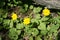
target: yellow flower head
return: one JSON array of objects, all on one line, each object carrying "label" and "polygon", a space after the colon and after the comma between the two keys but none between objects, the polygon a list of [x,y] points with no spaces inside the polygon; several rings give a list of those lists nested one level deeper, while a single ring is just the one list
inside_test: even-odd
[{"label": "yellow flower head", "polygon": [[50,10],[46,8],[42,11],[42,13],[45,17],[46,16],[50,15]]},{"label": "yellow flower head", "polygon": [[13,12],[11,18],[13,19],[11,20],[16,20],[17,18],[17,14]]},{"label": "yellow flower head", "polygon": [[25,17],[23,21],[24,24],[27,25],[30,23],[30,18]]}]

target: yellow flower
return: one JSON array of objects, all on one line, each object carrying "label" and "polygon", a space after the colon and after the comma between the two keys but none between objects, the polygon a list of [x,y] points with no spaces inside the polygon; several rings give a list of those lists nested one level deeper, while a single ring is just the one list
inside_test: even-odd
[{"label": "yellow flower", "polygon": [[13,12],[11,18],[12,16],[12,20],[16,20],[17,18],[17,14]]},{"label": "yellow flower", "polygon": [[23,21],[24,24],[27,25],[30,23],[30,18],[25,17]]},{"label": "yellow flower", "polygon": [[46,8],[42,11],[42,13],[45,17],[46,16],[50,15],[50,10]]}]

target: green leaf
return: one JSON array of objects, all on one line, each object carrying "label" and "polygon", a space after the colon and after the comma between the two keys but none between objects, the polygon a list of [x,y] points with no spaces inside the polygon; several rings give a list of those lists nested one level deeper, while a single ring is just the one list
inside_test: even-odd
[{"label": "green leaf", "polygon": [[31,19],[31,21],[33,24],[36,20],[35,19]]},{"label": "green leaf", "polygon": [[6,19],[3,21],[3,25],[9,25],[10,21],[9,19]]},{"label": "green leaf", "polygon": [[31,36],[30,35],[29,40],[33,40],[33,37]]},{"label": "green leaf", "polygon": [[47,17],[42,17],[41,21],[46,21],[50,18]]},{"label": "green leaf", "polygon": [[29,35],[31,35],[32,31],[31,32],[31,28],[27,27],[25,27],[24,32]]},{"label": "green leaf", "polygon": [[40,19],[40,17],[41,19],[40,14],[36,14],[35,17],[35,19]]},{"label": "green leaf", "polygon": [[10,7],[13,7],[15,5],[11,4],[10,3]]},{"label": "green leaf", "polygon": [[36,13],[37,13],[36,8],[37,7],[34,7],[33,12]]},{"label": "green leaf", "polygon": [[5,19],[4,21],[3,19],[3,27],[7,29],[11,28],[9,27],[10,25],[10,20],[9,19]]},{"label": "green leaf", "polygon": [[30,5],[29,9],[33,9],[34,6],[32,5]]},{"label": "green leaf", "polygon": [[36,35],[35,40],[43,40],[39,37],[41,36],[37,36]]},{"label": "green leaf", "polygon": [[23,5],[25,6],[23,7],[28,8],[28,5],[26,4]]},{"label": "green leaf", "polygon": [[21,30],[17,30],[18,35],[20,35],[21,34]]},{"label": "green leaf", "polygon": [[15,0],[12,1],[16,4],[17,4],[19,3]]},{"label": "green leaf", "polygon": [[39,26],[38,25],[38,29],[42,30],[46,30],[46,24],[42,22],[41,22]]},{"label": "green leaf", "polygon": [[12,28],[13,26],[13,20],[10,21],[10,26],[8,27]]},{"label": "green leaf", "polygon": [[14,40],[17,40],[18,38],[18,34],[16,28],[11,28],[9,31],[9,35],[8,33],[9,37],[10,38]]},{"label": "green leaf", "polygon": [[55,37],[57,37],[58,33],[57,29],[53,34],[54,34]]},{"label": "green leaf", "polygon": [[32,31],[32,35],[34,36],[38,35],[39,32],[37,28],[33,28],[31,29]]},{"label": "green leaf", "polygon": [[17,6],[15,3],[14,6]]},{"label": "green leaf", "polygon": [[50,33],[52,33],[56,31],[59,27],[59,24],[53,25],[55,24],[51,24]]},{"label": "green leaf", "polygon": [[35,19],[31,19],[31,23],[35,23],[39,24],[38,20],[39,21],[40,20]]},{"label": "green leaf", "polygon": [[16,25],[16,29],[23,29],[24,27],[23,23],[19,23]]},{"label": "green leaf", "polygon": [[17,30],[16,28],[12,28],[8,31],[14,34],[14,32],[18,31]]},{"label": "green leaf", "polygon": [[7,14],[9,13],[5,13],[1,16],[4,18],[7,18]]},{"label": "green leaf", "polygon": [[35,13],[39,13],[40,12],[42,8],[38,7],[34,7],[33,12]]},{"label": "green leaf", "polygon": [[60,12],[57,13],[60,15]]},{"label": "green leaf", "polygon": [[28,5],[26,4],[23,6],[25,7],[25,11],[27,11],[28,7]]},{"label": "green leaf", "polygon": [[20,22],[18,20],[14,20],[14,23],[18,24],[16,23]]},{"label": "green leaf", "polygon": [[39,12],[43,9],[41,7],[37,7],[37,12]]},{"label": "green leaf", "polygon": [[7,3],[8,6],[11,6],[11,3]]},{"label": "green leaf", "polygon": [[46,35],[47,34],[47,30],[41,30],[40,34],[41,32],[41,35]]},{"label": "green leaf", "polygon": [[59,24],[60,24],[59,20],[60,22],[60,16],[53,18],[54,24],[55,22]]},{"label": "green leaf", "polygon": [[47,26],[47,30],[49,31],[51,27],[49,26]]},{"label": "green leaf", "polygon": [[18,1],[19,4],[22,4],[22,1]]}]

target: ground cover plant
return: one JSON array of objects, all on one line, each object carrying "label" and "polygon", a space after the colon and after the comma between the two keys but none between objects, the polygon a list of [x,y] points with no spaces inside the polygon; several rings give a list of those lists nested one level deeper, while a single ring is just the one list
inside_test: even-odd
[{"label": "ground cover plant", "polygon": [[59,35],[60,31],[60,12],[58,11],[55,12],[54,10],[51,10],[46,7],[37,6],[32,4],[32,0],[31,3],[25,3],[21,0],[3,0],[1,1],[0,2],[0,40],[60,40],[59,37],[60,33]]}]

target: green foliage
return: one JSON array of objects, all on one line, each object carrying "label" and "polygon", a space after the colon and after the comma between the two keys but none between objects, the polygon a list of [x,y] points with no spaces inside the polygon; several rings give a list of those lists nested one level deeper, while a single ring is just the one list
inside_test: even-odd
[{"label": "green foliage", "polygon": [[50,18],[47,17],[42,17],[41,21],[46,21]]},{"label": "green foliage", "polygon": [[3,22],[4,27],[9,25],[10,24],[10,20],[9,19],[5,19]]},{"label": "green foliage", "polygon": [[42,22],[41,22],[39,26],[38,25],[38,29],[42,30],[46,30],[46,24]]},{"label": "green foliage", "polygon": [[9,34],[8,34],[11,39],[13,40],[17,40],[18,38],[18,36],[21,32],[21,30],[17,30],[16,28],[12,28],[9,30]]},{"label": "green foliage", "polygon": [[57,31],[58,27],[59,29],[59,24],[53,25],[55,24],[52,24],[50,29],[50,33]]},{"label": "green foliage", "polygon": [[11,29],[13,26],[13,20],[11,20],[9,26]]},{"label": "green foliage", "polygon": [[19,29],[23,29],[24,27],[25,26],[21,23],[20,25],[20,23],[16,25],[16,28]]},{"label": "green foliage", "polygon": [[30,5],[29,9],[33,9],[35,7],[32,5]]},{"label": "green foliage", "polygon": [[31,36],[30,35],[29,40],[33,40],[33,37]]},{"label": "green foliage", "polygon": [[47,34],[47,30],[42,30],[40,34],[42,35],[46,35]]},{"label": "green foliage", "polygon": [[33,12],[36,13],[40,12],[42,8],[38,7],[36,7],[38,8],[34,7]]},{"label": "green foliage", "polygon": [[32,30],[32,35],[34,36],[38,35],[39,32],[38,29],[34,28],[30,29]]},{"label": "green foliage", "polygon": [[[0,30],[3,30],[4,29],[9,31],[6,31],[6,33],[9,39],[10,38],[12,40],[23,40],[25,37],[26,36],[28,36],[28,38],[26,37],[26,39],[32,40],[36,39],[34,40],[40,40],[45,39],[43,40],[48,40],[47,37],[52,40],[51,38],[54,36],[54,38],[56,38],[58,34],[58,30],[60,29],[60,12],[58,12],[57,16],[53,16],[51,12],[51,15],[46,17],[47,16],[45,16],[41,13],[43,8],[42,8],[39,6],[35,7],[35,6],[31,4],[32,5],[24,3],[23,4],[22,0],[1,0],[0,3]],[[30,24],[27,25],[23,24],[24,17],[29,17],[30,19]],[[14,12],[17,14],[17,20],[12,20],[11,16],[13,11]],[[2,38],[0,35],[0,40],[2,40]],[[29,2],[30,2],[30,1],[29,0]],[[43,38],[42,39],[42,37],[43,37]]]},{"label": "green foliage", "polygon": [[39,37],[41,36],[37,36],[36,35],[35,40],[43,40]]}]

